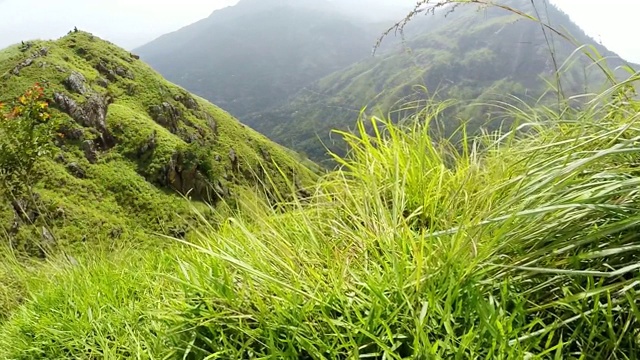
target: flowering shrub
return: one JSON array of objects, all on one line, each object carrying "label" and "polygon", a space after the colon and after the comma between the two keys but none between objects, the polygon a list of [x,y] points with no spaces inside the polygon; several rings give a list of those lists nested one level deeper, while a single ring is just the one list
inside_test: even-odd
[{"label": "flowering shrub", "polygon": [[15,192],[24,190],[31,186],[35,179],[34,168],[38,160],[50,152],[52,130],[51,117],[48,107],[48,103],[45,99],[44,89],[41,85],[37,84],[22,95],[9,107],[0,102],[0,183],[2,190]]}]

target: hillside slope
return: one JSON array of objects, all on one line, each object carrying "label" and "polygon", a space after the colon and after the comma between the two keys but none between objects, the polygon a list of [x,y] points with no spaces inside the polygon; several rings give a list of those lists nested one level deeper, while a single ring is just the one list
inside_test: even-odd
[{"label": "hillside slope", "polygon": [[325,1],[242,0],[237,5],[216,11],[207,18],[177,31],[163,36],[135,50],[145,60],[168,79],[217,104],[241,119],[244,115],[280,104],[307,84],[366,57],[370,53],[376,35],[353,19],[342,15]]},{"label": "hillside slope", "polygon": [[43,86],[56,124],[55,155],[37,167],[43,178],[36,188],[36,197],[0,198],[0,226],[11,237],[14,247],[31,252],[41,252],[42,244],[79,244],[85,241],[114,241],[125,238],[136,241],[152,232],[184,237],[192,214],[191,205],[182,195],[211,204],[229,200],[271,178],[276,188],[287,189],[280,171],[299,187],[312,177],[311,172],[299,164],[293,153],[271,142],[263,136],[247,128],[223,110],[167,81],[132,54],[86,32],[73,32],[57,41],[43,42],[39,41],[13,46],[0,52],[0,102],[9,103],[37,82]]},{"label": "hillside slope", "polygon": [[[392,110],[398,110],[396,103],[430,98],[453,99],[483,103],[513,95],[532,104],[537,103],[548,88],[548,84],[556,84],[556,69],[560,69],[562,90],[566,96],[599,90],[605,81],[604,75],[586,56],[574,53],[576,47],[547,29],[545,34],[539,24],[501,9],[470,6],[459,6],[453,13],[416,18],[406,30],[406,43],[334,73],[308,86],[289,99],[288,103],[274,110],[258,112],[242,118],[243,122],[285,146],[298,150],[318,161],[326,159],[324,144],[336,152],[343,153],[343,144],[331,141],[330,130],[352,128],[362,108],[367,107],[367,114],[379,113],[386,114]],[[533,16],[540,15],[545,22],[573,37],[580,44],[595,44],[568,16],[553,6],[534,9],[529,1],[513,0],[502,2]],[[499,117],[493,107],[466,107],[460,116],[475,123],[470,129],[477,129],[483,126],[495,127],[497,123],[487,124],[487,119]],[[609,65],[614,68],[624,63],[614,54],[596,43],[595,48],[605,57],[609,57]],[[557,101],[555,94],[548,94],[542,101]],[[450,128],[456,128],[460,123],[449,117]],[[554,53],[556,64],[550,54]]]}]

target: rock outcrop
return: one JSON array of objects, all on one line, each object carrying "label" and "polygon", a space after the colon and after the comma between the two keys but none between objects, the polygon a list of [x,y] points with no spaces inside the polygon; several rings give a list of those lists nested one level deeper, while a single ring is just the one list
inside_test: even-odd
[{"label": "rock outcrop", "polygon": [[168,102],[164,102],[160,105],[152,106],[149,109],[149,113],[153,120],[157,123],[166,128],[170,131],[175,134],[178,132],[178,126],[182,118],[182,112],[178,108]]},{"label": "rock outcrop", "polygon": [[93,164],[97,163],[98,157],[98,153],[96,149],[95,144],[93,141],[89,140],[85,140],[82,144],[82,149],[84,153],[86,159],[92,164]]},{"label": "rock outcrop", "polygon": [[74,121],[83,126],[95,129],[100,135],[100,147],[105,150],[115,146],[115,140],[107,128],[106,121],[107,110],[109,102],[107,98],[95,93],[91,95],[83,105],[77,104],[75,100],[62,93],[54,93],[54,99],[55,103],[59,109],[68,114]]},{"label": "rock outcrop", "polygon": [[212,190],[213,188],[208,179],[198,168],[198,164],[187,160],[183,151],[174,153],[169,162],[165,167],[164,172],[164,177],[163,181],[165,185],[170,187],[182,194],[191,196],[193,198],[210,202],[215,202],[218,198],[217,194],[214,194]]},{"label": "rock outcrop", "polygon": [[79,73],[74,71],[68,78],[63,81],[63,83],[69,91],[71,91],[83,95],[89,91],[85,85],[86,80],[84,76]]},{"label": "rock outcrop", "polygon": [[11,72],[14,75],[19,76],[22,69],[32,65],[36,59],[40,57],[47,56],[49,51],[47,47],[42,47],[37,51],[35,52],[30,56],[18,64],[17,64]]},{"label": "rock outcrop", "polygon": [[194,110],[198,110],[199,108],[197,101],[190,96],[186,94],[182,94],[184,95],[176,95],[174,99],[185,106],[187,109]]}]

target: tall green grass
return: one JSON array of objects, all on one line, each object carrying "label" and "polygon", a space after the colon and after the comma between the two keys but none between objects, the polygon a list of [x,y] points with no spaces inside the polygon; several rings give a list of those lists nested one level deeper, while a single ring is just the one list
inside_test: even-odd
[{"label": "tall green grass", "polygon": [[629,102],[583,112],[541,112],[518,120],[527,131],[452,144],[432,139],[426,126],[439,109],[424,111],[411,128],[399,129],[388,123],[374,124],[375,136],[370,137],[362,124],[359,135],[343,134],[353,150],[349,159],[339,159],[344,169],[326,179],[311,203],[284,215],[253,206],[244,219],[232,219],[219,232],[204,235],[195,258],[183,261],[185,293],[211,294],[196,301],[197,313],[181,314],[181,320],[191,324],[194,337],[188,348],[193,357],[378,358],[512,358],[532,357],[633,358],[638,351],[638,249],[638,173],[635,169],[640,133],[635,125],[637,104]]},{"label": "tall green grass", "polygon": [[123,251],[87,259],[72,267],[60,261],[30,272],[14,261],[2,266],[15,269],[13,281],[27,297],[18,304],[6,302],[12,316],[0,323],[0,359],[119,358],[254,359],[269,358],[300,359],[468,359],[544,359],[548,358],[635,359],[640,352],[640,317],[638,288],[640,284],[640,170],[640,128],[637,124],[640,103],[624,95],[625,86],[639,79],[636,75],[581,111],[540,109],[513,110],[514,130],[470,139],[461,128],[455,142],[432,138],[428,127],[444,109],[442,105],[430,106],[400,127],[376,118],[361,122],[358,134],[342,134],[352,149],[347,158],[336,158],[342,169],[323,177],[311,197],[294,201],[286,191],[279,198],[289,202],[278,207],[248,193],[239,200],[239,209],[225,209],[220,224],[201,226],[195,241],[181,242],[157,252]]}]

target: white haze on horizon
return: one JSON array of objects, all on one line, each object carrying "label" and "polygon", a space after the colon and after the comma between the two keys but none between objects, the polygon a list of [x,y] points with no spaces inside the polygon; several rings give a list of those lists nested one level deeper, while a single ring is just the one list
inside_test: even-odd
[{"label": "white haze on horizon", "polygon": [[[24,40],[37,39],[53,39],[61,37],[76,26],[128,49],[137,47],[163,34],[173,31],[207,17],[215,10],[236,4],[238,0],[182,0],[178,1],[136,0],[59,0],[55,1],[35,0],[0,0],[0,13],[4,15],[0,27],[0,49]],[[627,60],[640,63],[640,43],[635,38],[639,28],[635,19],[640,12],[640,0],[549,0],[565,12],[592,37]],[[417,0],[331,0],[353,13],[370,10],[375,18],[387,9],[394,16],[401,16],[401,12],[395,13],[391,5],[403,4],[409,9]]]}]

